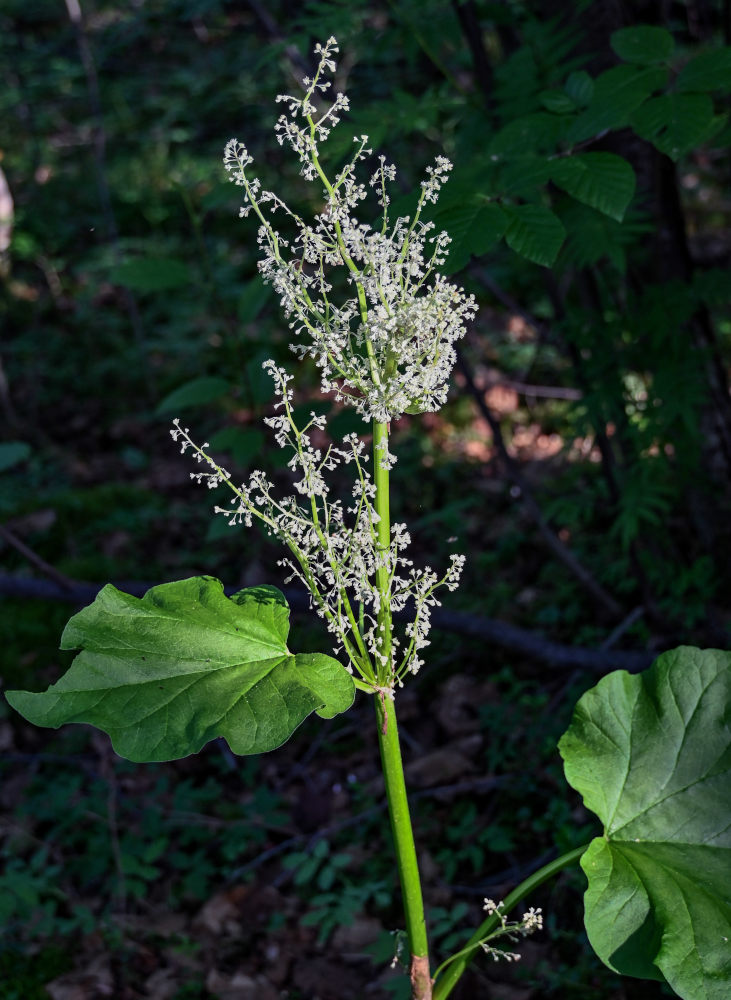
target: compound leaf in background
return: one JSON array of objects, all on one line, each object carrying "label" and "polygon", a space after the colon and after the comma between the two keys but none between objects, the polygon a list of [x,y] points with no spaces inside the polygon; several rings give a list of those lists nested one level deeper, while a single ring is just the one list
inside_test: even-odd
[{"label": "compound leaf in background", "polygon": [[670,32],[661,27],[642,25],[635,25],[615,31],[611,36],[610,41],[611,47],[618,56],[627,62],[643,65],[665,62],[672,55],[675,45],[673,37]]},{"label": "compound leaf in background", "polygon": [[544,266],[552,266],[565,237],[565,229],[556,215],[544,206],[533,204],[524,205],[504,205],[502,208],[509,220],[504,239],[514,251],[532,261]]},{"label": "compound leaf in background", "polygon": [[203,376],[184,383],[162,399],[156,408],[156,414],[176,413],[180,410],[213,402],[221,398],[231,391],[231,383],[223,378],[212,376]]},{"label": "compound leaf in background", "polygon": [[236,754],[264,753],[281,745],[312,711],[327,719],[350,708],[355,690],[351,676],[335,659],[323,654],[292,654],[287,647],[290,611],[282,594],[274,587],[263,586],[244,589],[228,599],[219,580],[203,576],[153,587],[139,600],[107,584],[92,604],[71,618],[62,636],[61,649],[81,649],[66,674],[45,692],[7,691],[8,702],[32,723],[56,728],[66,722],[89,723],[108,733],[118,754],[136,762],[171,760],[196,753],[209,741],[223,736]]},{"label": "compound leaf in background", "polygon": [[555,184],[580,201],[620,222],[634,194],[636,181],[633,169],[625,159],[612,153],[590,152],[555,160],[551,167],[551,178]]},{"label": "compound leaf in background", "polygon": [[731,799],[731,653],[683,647],[662,654],[648,671],[634,676],[622,671],[609,674],[579,700],[570,726],[559,743],[567,780],[604,824],[604,835],[593,840],[580,862],[589,882],[585,897],[585,923],[590,942],[601,959],[613,970],[631,976],[664,980],[685,1000],[726,1000],[731,994],[731,827],[728,816]]}]

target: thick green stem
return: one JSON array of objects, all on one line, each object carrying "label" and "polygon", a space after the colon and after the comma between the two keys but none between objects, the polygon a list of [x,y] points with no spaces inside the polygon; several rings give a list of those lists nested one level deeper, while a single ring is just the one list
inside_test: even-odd
[{"label": "thick green stem", "polygon": [[391,826],[402,892],[411,963],[412,1000],[431,1000],[432,992],[428,954],[428,944],[419,870],[407,797],[394,703],[391,696],[394,679],[391,608],[391,577],[388,559],[390,548],[389,474],[386,462],[389,432],[388,423],[373,422],[373,452],[375,493],[374,506],[379,518],[376,529],[379,564],[376,573],[376,583],[379,593],[377,671],[381,690],[375,698],[380,751]]},{"label": "thick green stem", "polygon": [[380,750],[392,832],[402,892],[411,963],[412,1000],[432,1000],[432,987],[429,969],[428,943],[419,871],[406,791],[394,702],[386,695],[375,699]]},{"label": "thick green stem", "polygon": [[[436,976],[437,980],[433,992],[433,1000],[445,1000],[454,988],[469,962],[480,950],[481,942],[499,925],[499,917],[494,914],[487,918],[474,933],[462,950],[437,969]],[[532,891],[562,870],[578,861],[590,845],[584,844],[549,863],[528,877],[512,892],[507,896],[501,909],[502,913],[506,914]]]}]

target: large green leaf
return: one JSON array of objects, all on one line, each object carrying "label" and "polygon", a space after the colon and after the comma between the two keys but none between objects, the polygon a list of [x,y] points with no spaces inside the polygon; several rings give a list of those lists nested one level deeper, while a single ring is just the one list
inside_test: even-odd
[{"label": "large green leaf", "polygon": [[635,190],[635,175],[631,166],[625,159],[612,153],[590,152],[555,160],[551,166],[551,180],[578,200],[621,222]]},{"label": "large green leaf", "polygon": [[632,676],[621,670],[606,677],[580,699],[570,726],[559,743],[567,779],[604,823],[604,835],[594,840],[580,862],[590,882],[585,897],[585,922],[590,942],[601,959],[611,968],[626,975],[666,980],[684,1000],[727,1000],[731,993],[731,870],[731,653],[682,647],[661,655],[645,674]]},{"label": "large green leaf", "polygon": [[671,56],[675,46],[673,37],[669,31],[660,27],[644,25],[633,25],[613,32],[610,38],[611,47],[620,58],[628,62],[643,65],[664,62]]},{"label": "large green leaf", "polygon": [[532,261],[541,265],[550,267],[554,262],[565,236],[565,229],[557,216],[543,205],[528,204],[516,206],[508,205],[501,206],[510,220],[505,233],[505,240],[514,251]]},{"label": "large green leaf", "polygon": [[118,754],[137,762],[174,759],[198,752],[209,740],[224,736],[233,751],[240,754],[262,753],[280,746],[312,711],[327,719],[350,708],[355,694],[351,677],[335,659],[323,654],[292,654],[287,647],[289,610],[284,597],[276,588],[266,586],[244,589],[228,599],[219,580],[203,576],[156,586],[138,600],[107,584],[92,604],[71,618],[60,641],[62,649],[81,649],[66,674],[44,693],[6,692],[9,703],[34,724],[55,727],[72,722],[90,723],[108,733]]}]

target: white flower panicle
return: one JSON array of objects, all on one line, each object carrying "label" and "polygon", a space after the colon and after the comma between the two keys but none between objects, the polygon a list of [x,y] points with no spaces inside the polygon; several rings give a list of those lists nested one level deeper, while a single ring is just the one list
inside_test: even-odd
[{"label": "white flower panicle", "polygon": [[[252,472],[247,483],[236,486],[228,472],[211,458],[206,445],[198,447],[177,418],[171,433],[184,454],[189,448],[206,470],[190,473],[193,479],[212,488],[226,484],[234,494],[229,507],[215,507],[233,525],[262,522],[268,533],[282,541],[291,554],[279,563],[290,571],[285,583],[298,578],[310,593],[311,603],[336,637],[336,650],[344,648],[353,669],[370,682],[384,676],[391,688],[409,673],[415,673],[421,664],[419,653],[427,644],[431,609],[440,603],[434,593],[441,587],[456,589],[465,557],[455,554],[445,575],[440,578],[429,566],[417,571],[405,553],[411,540],[404,524],[392,525],[390,545],[385,550],[378,542],[377,528],[379,518],[374,506],[375,485],[366,467],[365,443],[355,433],[345,436],[341,447],[329,446],[324,452],[312,444],[311,429],[325,430],[325,418],[311,413],[308,423],[299,429],[292,412],[291,376],[270,360],[263,365],[274,380],[277,399],[274,415],[265,419],[279,446],[292,452],[288,465],[294,476],[295,495],[278,498],[268,477],[260,469]],[[385,567],[388,575],[391,613],[413,605],[414,615],[401,640],[391,636],[391,660],[384,662],[379,621],[382,597],[376,582],[377,571]],[[332,497],[324,473],[342,464],[353,464],[355,479],[348,507]],[[394,459],[388,452],[381,461]]]},{"label": "white flower panicle", "polygon": [[[358,179],[358,167],[372,155],[366,134],[355,138],[353,154],[331,181],[320,162],[320,149],[349,106],[344,93],[328,96],[338,47],[333,37],[315,49],[319,64],[313,77],[304,79],[304,96],[281,95],[276,99],[286,107],[275,127],[277,140],[293,149],[305,179],[322,185],[325,207],[311,222],[305,222],[273,192],[265,190],[249,170],[253,161],[245,145],[232,138],[225,147],[224,163],[232,181],[244,190],[243,217],[253,212],[259,220],[260,273],[276,289],[297,341],[292,347],[299,357],[311,356],[320,368],[323,388],[374,422],[374,469],[368,472],[365,444],[355,433],[345,437],[340,447],[317,448],[326,420],[314,413],[302,428],[293,419],[291,376],[271,360],[264,365],[274,380],[277,401],[267,421],[279,446],[288,451],[294,493],[280,498],[265,473],[256,469],[240,487],[176,419],[171,434],[184,452],[190,449],[203,469],[190,475],[211,488],[224,484],[234,493],[229,508],[215,507],[233,525],[260,522],[289,549],[281,564],[310,591],[311,600],[366,689],[386,698],[406,676],[419,670],[439,587],[457,588],[465,557],[455,554],[442,577],[428,567],[416,569],[406,554],[411,540],[405,525],[380,520],[388,475],[395,462],[384,425],[406,412],[436,410],[443,404],[456,354],[454,346],[477,309],[474,300],[438,272],[445,260],[450,238],[420,218],[425,204],[435,202],[452,166],[443,155],[426,172],[414,217],[391,218],[388,188],[395,178],[395,168],[379,155],[367,185]],[[326,474],[346,463],[352,467],[354,483],[347,503],[332,498]],[[359,221],[357,214],[370,191],[381,209],[378,227]],[[408,610],[411,622],[394,635],[393,614]],[[282,233],[274,223],[279,212]]]},{"label": "white flower panicle", "polygon": [[[332,38],[315,50],[320,61],[313,79],[304,78],[305,96],[279,95],[287,110],[274,126],[279,143],[287,143],[299,158],[304,178],[321,184],[326,208],[308,224],[271,191],[262,190],[259,180],[250,174],[252,158],[244,144],[232,138],[225,147],[224,163],[232,181],[244,189],[243,216],[253,210],[259,220],[260,273],[275,289],[297,339],[292,347],[300,357],[310,355],[320,368],[323,390],[354,406],[365,419],[386,422],[408,412],[436,411],[446,400],[449,378],[455,362],[455,344],[476,312],[475,300],[440,274],[450,240],[446,233],[433,233],[433,223],[421,221],[424,203],[435,203],[453,165],[442,155],[427,171],[414,217],[390,218],[387,185],[395,179],[395,168],[381,156],[367,186],[356,179],[357,167],[372,154],[366,135],[354,138],[354,154],[331,182],[320,161],[320,148],[349,106],[347,96],[339,92],[323,110],[318,101],[332,86],[324,77],[335,72],[336,40]],[[378,227],[359,221],[356,214],[371,187],[375,191],[381,211]],[[352,293],[341,302],[332,295],[334,271],[340,268]],[[286,237],[273,224],[277,211],[286,216],[295,235]]]}]

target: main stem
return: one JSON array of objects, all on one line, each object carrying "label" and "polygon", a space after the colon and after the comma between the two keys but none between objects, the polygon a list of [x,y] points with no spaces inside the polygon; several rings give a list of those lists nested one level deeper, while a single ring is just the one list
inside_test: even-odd
[{"label": "main stem", "polygon": [[[394,702],[385,691],[375,699],[378,728],[378,737],[391,826],[401,886],[411,961],[410,968],[413,1000],[432,1000],[432,987],[429,966],[427,933],[418,864],[407,798]],[[381,464],[386,455],[388,443],[388,424],[373,421],[375,508],[380,519],[377,526],[378,548],[385,564],[377,569],[377,582],[380,598],[378,618],[381,660],[378,666],[379,682],[385,689],[392,685],[392,635],[390,601],[390,573],[385,558],[390,546],[389,473]]]}]

